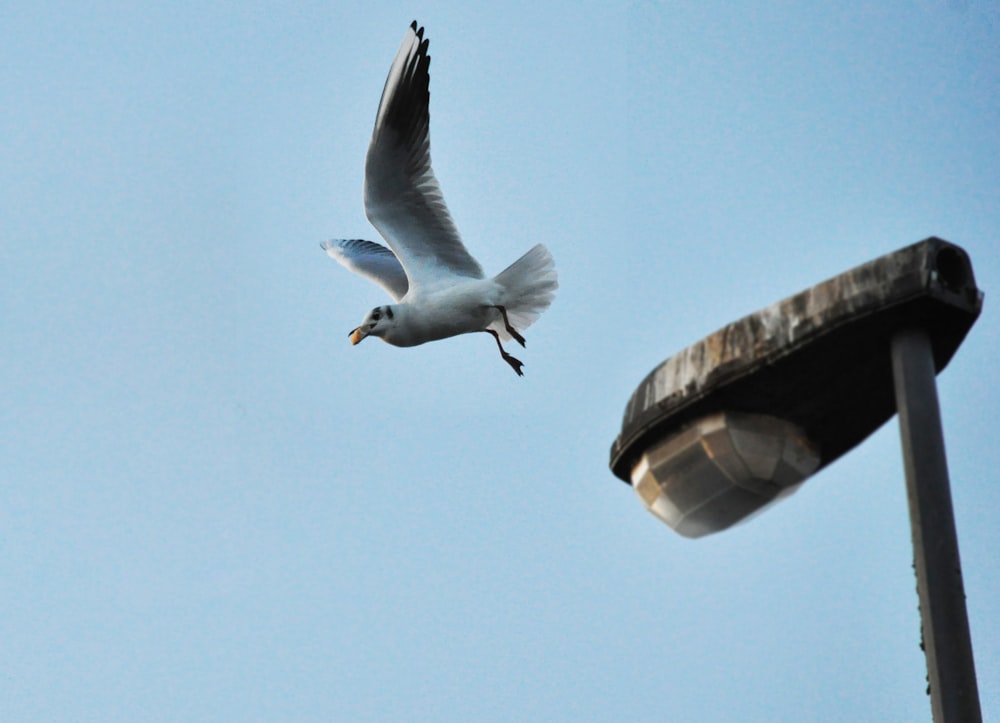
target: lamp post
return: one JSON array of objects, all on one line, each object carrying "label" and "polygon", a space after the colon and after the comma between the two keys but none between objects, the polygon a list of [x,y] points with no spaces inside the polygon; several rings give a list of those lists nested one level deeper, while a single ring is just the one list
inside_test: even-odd
[{"label": "lamp post", "polygon": [[846,453],[899,412],[915,559],[934,720],[938,723],[981,719],[934,375],[946,366],[980,313],[983,295],[976,285],[968,255],[959,247],[934,237],[857,267],[726,326],[660,364],[638,386],[626,407],[621,430],[611,449],[610,469],[633,487],[645,506],[680,534],[693,538],[723,530],[794,491],[810,476]]}]

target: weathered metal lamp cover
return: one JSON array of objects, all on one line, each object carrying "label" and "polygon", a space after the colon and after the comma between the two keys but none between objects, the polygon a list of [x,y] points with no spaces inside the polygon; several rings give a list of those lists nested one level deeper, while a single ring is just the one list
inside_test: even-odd
[{"label": "weathered metal lamp cover", "polygon": [[626,408],[620,434],[612,446],[610,468],[619,478],[632,484],[648,509],[684,536],[694,537],[725,529],[792,491],[804,480],[858,444],[896,413],[890,348],[893,335],[908,327],[925,331],[932,343],[935,369],[938,373],[949,361],[980,312],[983,297],[975,284],[971,264],[964,250],[941,239],[930,238],[860,266],[730,324],[661,363],[635,390]]}]

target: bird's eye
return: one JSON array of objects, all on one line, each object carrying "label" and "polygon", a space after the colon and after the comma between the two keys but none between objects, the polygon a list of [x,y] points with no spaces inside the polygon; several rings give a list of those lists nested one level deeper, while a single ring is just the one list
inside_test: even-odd
[{"label": "bird's eye", "polygon": [[373,320],[377,321],[379,320],[381,315],[379,310],[377,309],[372,311],[372,316]]}]

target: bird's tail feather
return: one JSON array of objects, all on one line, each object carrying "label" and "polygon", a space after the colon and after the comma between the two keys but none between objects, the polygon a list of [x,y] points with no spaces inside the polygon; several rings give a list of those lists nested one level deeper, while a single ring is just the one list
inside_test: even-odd
[{"label": "bird's tail feather", "polygon": [[[557,275],[552,257],[543,244],[537,244],[493,279],[504,289],[502,304],[506,310],[508,320],[514,329],[521,331],[530,326],[551,303],[558,285]],[[505,340],[512,338],[506,331],[502,317],[489,326]]]}]

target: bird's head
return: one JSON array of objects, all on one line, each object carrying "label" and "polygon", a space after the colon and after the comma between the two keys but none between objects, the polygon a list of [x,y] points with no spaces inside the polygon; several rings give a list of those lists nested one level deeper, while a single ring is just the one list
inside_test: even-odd
[{"label": "bird's head", "polygon": [[355,345],[368,336],[384,337],[389,330],[394,324],[395,315],[392,306],[384,305],[372,309],[366,316],[361,325],[350,332],[351,343]]}]

